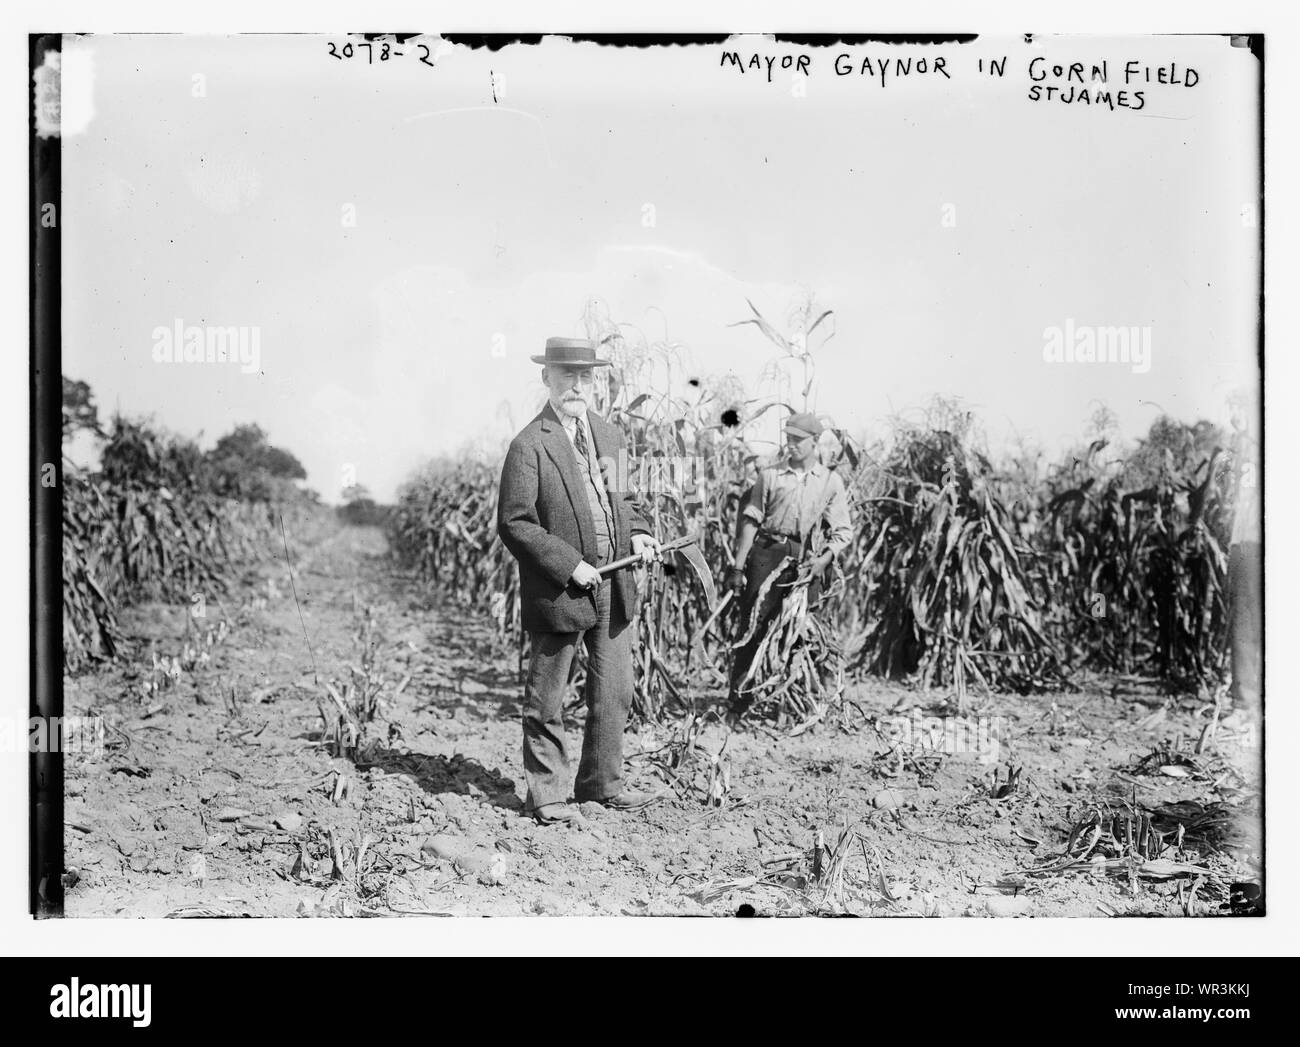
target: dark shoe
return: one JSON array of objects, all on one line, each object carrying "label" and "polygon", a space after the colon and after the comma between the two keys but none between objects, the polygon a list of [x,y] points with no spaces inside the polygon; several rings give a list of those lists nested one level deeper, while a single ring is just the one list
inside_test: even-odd
[{"label": "dark shoe", "polygon": [[645,808],[662,798],[663,794],[624,789],[617,795],[597,801],[603,805],[612,809],[622,811],[637,811]]},{"label": "dark shoe", "polygon": [[580,814],[576,808],[566,803],[555,802],[543,805],[534,809],[532,813],[537,822],[544,825],[556,824],[571,825],[577,823],[580,819]]}]

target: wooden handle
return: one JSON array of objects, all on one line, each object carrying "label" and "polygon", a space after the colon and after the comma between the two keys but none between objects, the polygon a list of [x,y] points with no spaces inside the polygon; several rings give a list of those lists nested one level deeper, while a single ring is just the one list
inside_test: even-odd
[{"label": "wooden handle", "polygon": [[[609,563],[599,568],[597,572],[603,576],[627,566],[641,562],[642,558],[639,554],[634,554]],[[684,536],[660,545],[660,553],[673,550],[696,541],[695,536]]]},{"label": "wooden handle", "polygon": [[695,635],[695,639],[702,639],[709,629],[717,619],[723,610],[728,606],[734,595],[734,591],[729,590],[722,597],[711,613],[709,617],[697,631]]},{"label": "wooden handle", "polygon": [[638,554],[634,554],[598,568],[598,573],[602,575],[606,575],[622,568],[641,561],[642,557]]}]

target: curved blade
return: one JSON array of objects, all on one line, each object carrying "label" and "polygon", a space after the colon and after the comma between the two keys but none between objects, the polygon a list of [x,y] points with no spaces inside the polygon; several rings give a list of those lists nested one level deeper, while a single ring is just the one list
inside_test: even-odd
[{"label": "curved blade", "polygon": [[710,613],[717,607],[718,599],[715,584],[709,567],[697,543],[693,542],[678,547],[675,551],[678,558],[688,564],[704,591]]}]

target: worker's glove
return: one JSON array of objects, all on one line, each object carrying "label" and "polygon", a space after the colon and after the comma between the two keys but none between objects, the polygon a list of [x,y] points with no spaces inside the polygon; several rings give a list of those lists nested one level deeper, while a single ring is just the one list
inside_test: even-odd
[{"label": "worker's glove", "polygon": [[734,593],[738,595],[744,591],[746,584],[746,575],[744,569],[733,567],[729,572],[727,578],[727,588]]},{"label": "worker's glove", "polygon": [[828,569],[833,561],[833,554],[828,552],[815,557],[811,562],[810,567],[810,577],[815,578],[821,577]]}]

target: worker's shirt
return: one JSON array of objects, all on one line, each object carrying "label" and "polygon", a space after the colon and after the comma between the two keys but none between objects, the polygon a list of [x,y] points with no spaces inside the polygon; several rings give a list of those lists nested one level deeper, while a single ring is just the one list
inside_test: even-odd
[{"label": "worker's shirt", "polygon": [[797,470],[787,463],[761,470],[755,483],[742,500],[741,512],[765,531],[804,541],[823,520],[830,530],[824,550],[837,555],[847,547],[853,537],[846,490],[842,478],[819,461],[805,471]]}]

